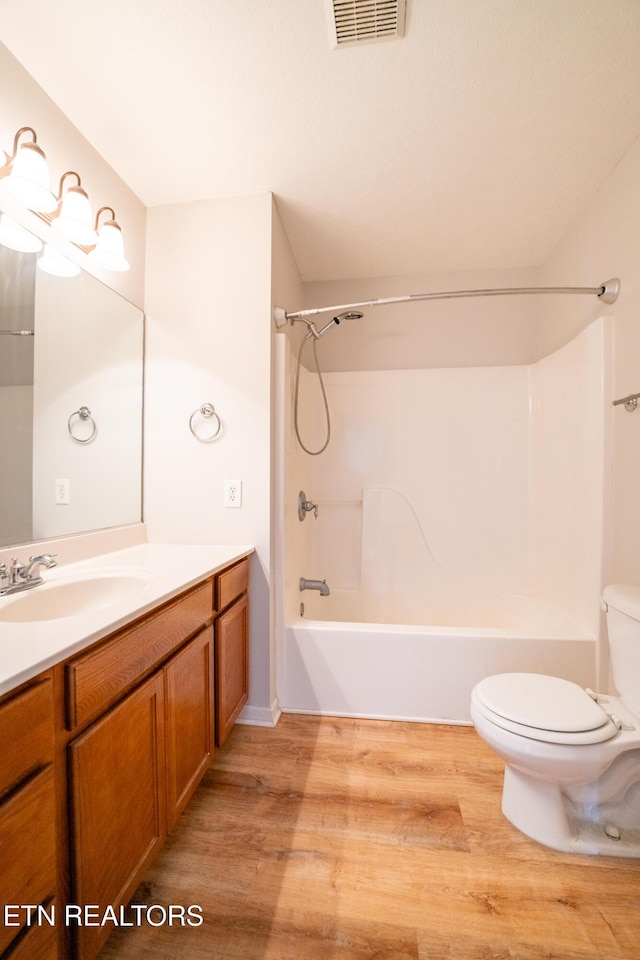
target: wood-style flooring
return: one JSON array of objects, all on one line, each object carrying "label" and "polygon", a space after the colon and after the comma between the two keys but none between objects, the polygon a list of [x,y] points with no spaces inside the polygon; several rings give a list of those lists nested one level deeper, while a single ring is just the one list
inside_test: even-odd
[{"label": "wood-style flooring", "polygon": [[503,764],[469,727],[284,715],[275,729],[237,725],[198,789],[137,896],[137,903],[201,905],[205,922],[199,927],[142,926],[114,931],[99,960],[543,960],[638,960],[640,956],[640,861],[561,854],[542,847],[518,832],[500,813]]}]

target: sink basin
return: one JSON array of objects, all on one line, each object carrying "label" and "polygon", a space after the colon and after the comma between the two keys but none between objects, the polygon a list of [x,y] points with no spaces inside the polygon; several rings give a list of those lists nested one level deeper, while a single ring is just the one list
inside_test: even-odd
[{"label": "sink basin", "polygon": [[129,600],[143,600],[151,579],[143,573],[100,572],[71,579],[54,579],[32,588],[0,599],[0,622],[21,622],[54,620],[105,608]]}]

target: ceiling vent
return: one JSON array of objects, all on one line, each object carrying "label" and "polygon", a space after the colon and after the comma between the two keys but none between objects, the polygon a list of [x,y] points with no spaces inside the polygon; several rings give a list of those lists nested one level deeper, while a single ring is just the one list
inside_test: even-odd
[{"label": "ceiling vent", "polygon": [[325,0],[328,7],[330,33],[332,46],[337,47],[399,38],[404,36],[405,11],[406,0]]}]

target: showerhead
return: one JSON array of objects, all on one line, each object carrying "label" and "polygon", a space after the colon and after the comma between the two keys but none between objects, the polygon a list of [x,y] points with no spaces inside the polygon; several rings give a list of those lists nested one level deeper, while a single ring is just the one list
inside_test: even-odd
[{"label": "showerhead", "polygon": [[305,318],[301,318],[307,325],[308,331],[304,339],[307,340],[311,338],[318,340],[324,333],[335,325],[339,325],[342,320],[360,319],[364,316],[361,312],[355,311],[347,311],[335,316],[318,331],[314,323]]}]

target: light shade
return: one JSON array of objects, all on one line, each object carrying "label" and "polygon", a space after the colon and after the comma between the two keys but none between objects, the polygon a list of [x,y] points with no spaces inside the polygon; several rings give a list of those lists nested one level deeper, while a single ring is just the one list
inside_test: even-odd
[{"label": "light shade", "polygon": [[8,248],[16,251],[28,253],[30,252],[35,253],[40,251],[43,245],[39,238],[13,220],[7,214],[3,213],[0,216],[0,244]]},{"label": "light shade", "polygon": [[39,212],[53,212],[57,207],[57,199],[49,188],[49,175],[45,155],[37,143],[26,142],[19,146],[15,157],[12,161],[9,175],[0,180],[0,191],[22,203],[28,209]]},{"label": "light shade", "polygon": [[88,258],[92,264],[113,271],[127,271],[130,267],[124,255],[124,247],[121,229],[115,220],[107,220],[100,226],[97,243],[94,249],[88,253]]},{"label": "light shade", "polygon": [[59,277],[72,277],[80,274],[81,270],[79,266],[71,261],[58,250],[49,244],[46,244],[43,253],[37,261],[38,267],[48,274]]},{"label": "light shade", "polygon": [[71,242],[84,246],[94,246],[97,241],[97,236],[92,224],[91,208],[87,194],[80,185],[69,187],[62,200],[59,213],[52,221],[52,228]]}]

